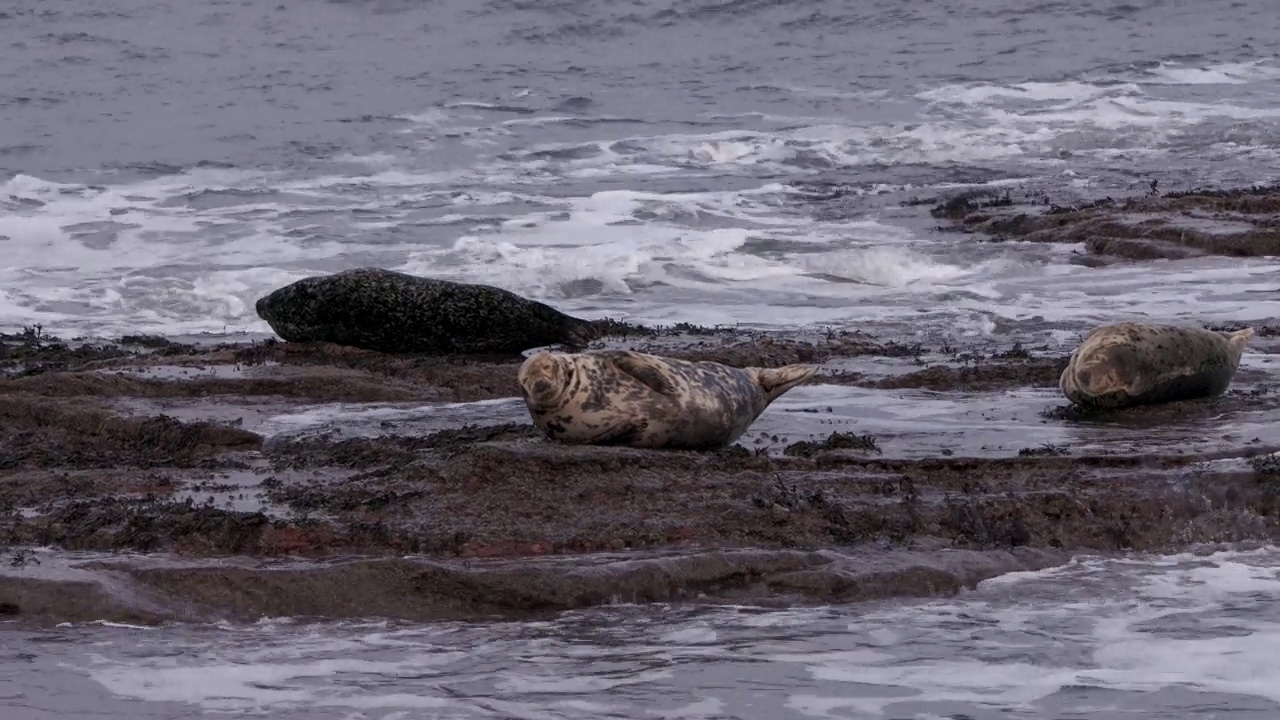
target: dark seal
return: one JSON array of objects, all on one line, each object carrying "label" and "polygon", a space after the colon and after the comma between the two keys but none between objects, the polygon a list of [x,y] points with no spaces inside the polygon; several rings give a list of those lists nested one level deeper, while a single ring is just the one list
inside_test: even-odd
[{"label": "dark seal", "polygon": [[1127,322],[1099,326],[1089,333],[1071,356],[1060,378],[1060,389],[1069,401],[1085,409],[1112,409],[1215,396],[1224,393],[1233,378],[1247,343],[1255,333],[1250,327],[1226,334],[1196,327]]},{"label": "dark seal", "polygon": [[424,278],[379,268],[359,268],[331,275],[305,278],[272,292],[256,302],[256,312],[283,339],[293,342],[320,341],[390,353],[469,354],[518,354],[531,348],[557,344],[579,349],[601,334],[596,323],[569,316],[547,305],[496,287]]},{"label": "dark seal", "polygon": [[619,445],[641,448],[710,449],[726,445],[740,437],[766,408],[781,395],[814,375],[814,369],[797,364],[776,368],[737,368],[709,361],[686,361],[630,351],[606,350],[572,354],[540,352],[527,359],[519,370],[518,381],[533,422],[551,439],[570,444]]}]

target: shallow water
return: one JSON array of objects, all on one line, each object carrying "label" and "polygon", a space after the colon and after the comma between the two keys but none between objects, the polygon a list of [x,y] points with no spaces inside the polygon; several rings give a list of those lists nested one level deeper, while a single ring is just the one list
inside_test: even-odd
[{"label": "shallow water", "polygon": [[1060,568],[1001,576],[955,598],[932,601],[897,601],[805,610],[614,606],[538,622],[401,625],[372,621],[318,626],[266,619],[256,625],[149,628],[93,624],[36,632],[1,629],[6,672],[0,676],[0,696],[13,720],[61,717],[110,718],[243,717],[364,719],[433,718],[785,718],[934,719],[1195,717],[1268,718],[1280,715],[1280,676],[1270,659],[1280,634],[1280,550],[1112,559],[1081,557]]},{"label": "shallow water", "polygon": [[[1270,403],[1174,416],[1118,416],[1107,419],[1070,421],[1045,416],[1067,404],[1056,387],[940,392],[925,388],[879,389],[816,383],[793,388],[768,407],[735,444],[776,454],[793,442],[824,439],[834,432],[874,435],[881,456],[888,458],[921,458],[949,454],[968,457],[1011,457],[1021,450],[1051,447],[1078,454],[1211,452],[1248,445],[1280,446],[1280,412]],[[233,403],[197,398],[132,399],[116,402],[116,408],[131,414],[165,414],[183,421],[207,420],[236,423],[239,427],[272,438],[333,434],[337,438],[422,435],[467,425],[530,424],[528,411],[520,397],[467,402],[352,402],[300,403],[274,398],[248,397]],[[1233,393],[1267,392],[1277,374],[1274,353],[1246,354],[1232,384]],[[198,368],[161,366],[139,369],[137,375],[184,380],[199,377],[253,376],[263,369],[212,365]],[[876,376],[920,370],[913,359],[881,358],[840,359],[841,368],[852,368]],[[928,364],[944,360],[931,355]]]},{"label": "shallow water", "polygon": [[[0,13],[0,329],[37,323],[58,334],[265,335],[253,300],[302,276],[367,264],[505,287],[586,316],[772,327],[820,324],[951,345],[1033,342],[1064,352],[1090,324],[1107,319],[1268,321],[1280,316],[1277,266],[1264,259],[1207,258],[1091,268],[1066,263],[1072,247],[986,243],[935,231],[925,207],[897,203],[981,183],[1072,199],[1219,184],[1280,180],[1280,17],[1269,0],[1205,3],[1158,0],[765,3],[753,0],[475,1],[360,0],[287,3],[11,0]],[[0,707],[6,720],[64,717],[533,718],[1120,718],[1144,716],[1243,718],[1280,717],[1272,650],[1276,641],[1276,551],[1245,555],[1083,561],[1051,572],[1001,578],[957,599],[793,611],[608,608],[544,623],[402,626],[374,623],[311,627],[270,620],[253,627],[68,627],[40,633],[7,630],[0,646]],[[1052,392],[949,394],[814,386],[797,389],[768,411],[749,435],[825,433],[852,419],[891,455],[1008,454],[1044,443],[1100,452],[1151,443],[1187,444],[1187,431],[1036,423]],[[520,418],[519,406],[500,402],[442,407],[282,407],[245,413],[245,425],[276,433],[339,427],[355,435]],[[1196,421],[1194,445],[1278,441],[1275,418],[1244,412]],[[1275,377],[1261,341],[1246,355],[1242,370]],[[943,417],[956,429],[918,431]]]}]

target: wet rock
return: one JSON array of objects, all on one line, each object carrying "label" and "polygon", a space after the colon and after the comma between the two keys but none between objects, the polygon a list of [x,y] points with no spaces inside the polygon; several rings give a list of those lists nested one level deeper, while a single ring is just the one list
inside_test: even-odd
[{"label": "wet rock", "polygon": [[1257,475],[1259,481],[1268,482],[1273,482],[1280,481],[1280,455],[1276,454],[1268,454],[1255,457],[1250,459],[1250,466]]},{"label": "wet rock", "polygon": [[1280,326],[1276,325],[1255,324],[1245,323],[1230,323],[1226,324],[1206,324],[1204,328],[1218,332],[1233,332],[1250,327],[1254,329],[1256,337],[1275,337],[1280,336]]},{"label": "wet rock", "polygon": [[1003,362],[981,361],[973,365],[954,366],[950,365],[936,365],[920,370],[884,378],[870,379],[858,373],[842,372],[825,372],[816,376],[820,382],[880,389],[923,389],[935,391],[977,391],[1016,387],[1051,387],[1057,385],[1060,376],[1068,361],[1068,357],[1032,358],[1023,360],[1020,355],[1014,355],[1011,361]]},{"label": "wet rock", "polygon": [[1088,253],[1136,260],[1188,258],[1202,255],[1253,256],[1280,255],[1280,186],[1226,190],[1208,190],[1134,198],[1118,202],[1109,198],[1079,207],[1001,202],[980,202],[960,197],[939,204],[932,209],[933,216],[951,221],[958,230],[988,234],[996,238],[1040,242],[1084,243]]},{"label": "wet rock", "polygon": [[1266,387],[1250,391],[1229,390],[1226,395],[1179,400],[1158,404],[1130,406],[1121,408],[1085,407],[1074,405],[1057,405],[1047,408],[1040,413],[1042,417],[1054,420],[1065,420],[1074,422],[1128,424],[1144,427],[1156,427],[1208,417],[1224,413],[1263,409],[1275,406],[1276,399]]},{"label": "wet rock", "polygon": [[334,467],[357,469],[393,465],[402,465],[415,459],[424,451],[435,449],[447,454],[454,452],[465,452],[478,443],[508,440],[541,438],[541,434],[533,425],[508,423],[494,426],[465,426],[461,428],[441,430],[422,437],[391,435],[374,438],[335,439],[326,437],[314,438],[284,438],[268,442],[263,449],[275,468]]},{"label": "wet rock", "polygon": [[858,436],[851,433],[833,432],[830,436],[818,442],[802,441],[789,445],[783,450],[783,454],[787,456],[810,457],[820,452],[826,452],[834,450],[854,450],[879,454],[882,452],[876,442],[876,438],[870,434]]},{"label": "wet rock", "polygon": [[[879,341],[863,333],[852,331],[817,333],[796,333],[787,335],[741,331],[733,328],[701,328],[686,326],[677,326],[671,329],[658,328],[643,341],[625,349],[693,361],[711,361],[734,367],[755,367],[772,368],[801,363],[822,363],[836,357],[876,356],[887,357],[915,357],[926,351],[921,345]],[[618,347],[613,343],[604,343],[602,347]]]},{"label": "wet rock", "polygon": [[989,364],[966,367],[935,366],[919,371],[878,381],[875,386],[884,389],[919,388],[934,390],[974,390],[1004,387],[1052,386],[1056,384],[1066,359],[1055,359],[1051,358],[1019,363]]},{"label": "wet rock", "polygon": [[1209,253],[1201,249],[1187,246],[1167,240],[1100,236],[1090,236],[1084,241],[1086,252],[1095,255],[1104,255],[1131,260],[1180,259],[1205,256]]},{"label": "wet rock", "polygon": [[[842,432],[791,445],[780,457],[735,446],[712,453],[555,445],[526,423],[477,423],[428,433],[350,437],[337,433],[263,438],[228,421],[185,421],[156,409],[162,402],[235,416],[248,408],[271,414],[317,402],[514,397],[517,361],[386,354],[325,343],[272,342],[166,352],[159,345],[29,376],[0,379],[0,547],[0,609],[32,621],[102,618],[145,620],[299,614],[420,618],[549,612],[624,599],[688,602],[840,602],[877,597],[953,592],[993,573],[1034,567],[1072,553],[1174,549],[1198,542],[1268,541],[1280,537],[1280,488],[1261,442],[1224,440],[1218,455],[1142,449],[1104,455],[1043,445],[1005,458],[903,458],[872,451],[872,439]],[[856,334],[775,334],[685,330],[637,335],[635,341],[750,364],[873,354],[912,357],[921,350]],[[942,393],[1054,385],[1066,358],[1041,357],[1018,345],[980,358],[946,348],[960,363],[873,378],[851,373],[825,379],[875,388],[916,387]],[[1042,421],[1168,429],[1225,412],[1275,413],[1280,399],[1262,387],[1211,399],[1169,404],[1116,417],[1063,411]],[[65,550],[134,554],[98,565],[61,558]]]},{"label": "wet rock", "polygon": [[[42,516],[42,522],[30,527],[31,537],[22,541],[77,550],[134,550],[146,552],[164,549],[206,555],[220,555],[251,552],[258,555],[259,540],[269,520],[263,513],[233,512],[186,502],[182,503],[147,499],[139,501],[117,498],[106,498],[93,501],[77,501],[58,506]],[[23,526],[14,534],[23,537]]]},{"label": "wet rock", "polygon": [[55,583],[35,575],[0,574],[0,603],[31,621],[65,619],[252,621],[265,617],[343,618],[372,616],[417,621],[500,616],[522,618],[616,602],[734,603],[778,604],[847,602],[897,596],[951,594],[1004,571],[1036,569],[1066,560],[1065,554],[1048,550],[983,553],[953,551],[947,554],[732,550],[608,557],[572,565],[537,561],[449,563],[416,559],[361,560],[273,567],[180,563],[137,563],[124,560],[71,561],[48,573],[74,577],[74,582]]},{"label": "wet rock", "polygon": [[127,351],[108,344],[85,344],[73,345],[45,333],[41,326],[26,327],[19,333],[0,333],[0,377],[16,375],[26,376],[78,367],[94,361],[121,357],[127,355]]},{"label": "wet rock", "polygon": [[389,402],[438,400],[450,397],[438,388],[426,387],[404,379],[373,377],[366,373],[338,368],[318,368],[300,372],[278,372],[272,377],[221,377],[214,375],[178,378],[149,377],[136,372],[102,372],[62,373],[55,376],[44,375],[20,378],[0,383],[18,392],[58,397],[75,397],[196,398],[231,395],[240,397],[269,396],[316,399],[340,402]]},{"label": "wet rock", "polygon": [[642,351],[688,361],[709,361],[740,368],[749,367],[774,368],[795,364],[820,362],[832,356],[831,349],[801,341],[764,339],[722,344],[701,343],[693,347],[671,350],[655,349]]},{"label": "wet rock", "polygon": [[1010,194],[998,195],[986,190],[976,190],[963,192],[949,199],[934,206],[930,211],[932,216],[936,218],[944,218],[962,221],[978,212],[991,208],[1001,208],[1013,206],[1014,202]]},{"label": "wet rock", "polygon": [[1066,455],[1070,453],[1067,449],[1055,446],[1051,444],[1047,444],[1036,447],[1029,447],[1020,449],[1017,454],[1021,457],[1038,456],[1047,456]]},{"label": "wet rock", "polygon": [[256,311],[280,337],[293,342],[326,342],[389,353],[469,354],[474,353],[518,354],[530,348],[556,344],[582,347],[611,327],[572,317],[547,305],[495,287],[431,279],[375,268],[360,268],[331,275],[306,278],[271,293],[256,301]]},{"label": "wet rock", "polygon": [[31,467],[108,467],[119,466],[150,467],[159,465],[188,466],[216,454],[235,450],[251,451],[261,448],[262,436],[238,428],[207,422],[184,423],[167,416],[126,418],[84,404],[53,402],[46,398],[12,394],[0,396],[0,469]]}]

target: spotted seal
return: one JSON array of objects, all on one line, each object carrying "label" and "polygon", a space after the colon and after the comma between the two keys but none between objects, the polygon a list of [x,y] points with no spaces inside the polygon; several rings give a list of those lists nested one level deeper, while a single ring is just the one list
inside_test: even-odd
[{"label": "spotted seal", "polygon": [[708,449],[726,445],[737,439],[775,399],[815,374],[813,369],[798,364],[777,368],[736,368],[710,361],[687,361],[630,351],[607,350],[576,353],[538,352],[527,359],[518,371],[518,383],[534,424],[554,440],[572,444],[621,445],[642,448]]},{"label": "spotted seal", "polygon": [[390,353],[487,353],[516,355],[531,348],[559,344],[578,349],[602,334],[602,321],[589,321],[569,316],[549,306],[495,287],[425,278],[379,268],[368,267],[298,280],[257,300],[256,311],[282,339],[293,342],[322,341]]},{"label": "spotted seal", "polygon": [[1222,333],[1195,327],[1127,322],[1099,326],[1087,335],[1071,356],[1060,378],[1060,389],[1070,402],[1087,409],[1110,409],[1220,395],[1227,389],[1238,367],[1243,351],[1255,332],[1250,328]]}]

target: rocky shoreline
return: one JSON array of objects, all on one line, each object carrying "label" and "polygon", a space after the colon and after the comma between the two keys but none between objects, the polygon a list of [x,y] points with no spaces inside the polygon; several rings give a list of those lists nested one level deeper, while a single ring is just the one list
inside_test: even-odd
[{"label": "rocky shoreline", "polygon": [[[200,347],[149,339],[76,348],[32,332],[4,338],[6,375],[0,382],[0,579],[0,612],[22,621],[255,619],[265,614],[328,618],[369,615],[414,619],[520,615],[622,601],[817,603],[950,593],[1002,572],[1061,563],[1073,553],[1163,549],[1276,537],[1280,490],[1262,442],[1217,451],[1079,454],[1055,447],[1028,447],[1004,457],[897,457],[857,431],[801,438],[764,438],[709,453],[559,446],[539,437],[527,420],[471,424],[406,434],[384,420],[377,433],[263,432],[261,418],[333,403],[408,403],[424,415],[447,404],[510,398],[518,361],[385,355],[324,344],[261,343]],[[1034,356],[1019,346],[977,360],[928,362],[925,349],[878,342],[864,335],[810,337],[687,329],[608,341],[612,344],[740,365],[812,362],[823,368],[813,383],[961,394],[1053,385],[1065,357]],[[1280,397],[1253,389],[1209,400],[1146,409],[1154,424],[1230,412],[1280,411]],[[881,377],[840,368],[859,357],[906,358],[925,367]],[[1087,423],[1060,404],[1047,407],[1039,422]],[[1232,469],[1205,461],[1239,459]]]},{"label": "rocky shoreline", "polygon": [[[740,366],[817,365],[813,397],[855,393],[845,426],[821,403],[769,410],[738,444],[713,453],[560,446],[539,437],[516,400],[519,357],[393,355],[324,343],[256,342],[191,345],[143,335],[106,343],[64,342],[34,327],[0,338],[0,617],[35,624],[75,621],[255,620],[261,617],[422,619],[525,616],[615,602],[823,603],[952,593],[1000,573],[1056,565],[1079,553],[1176,550],[1225,543],[1271,542],[1280,536],[1280,435],[1280,393],[1270,372],[1242,368],[1228,393],[1216,398],[1089,415],[1067,406],[1055,387],[1068,355],[1061,347],[924,347],[856,332],[780,333],[686,327],[651,330],[614,323],[593,347],[619,347]],[[1190,253],[1275,254],[1277,190],[1156,197],[1073,208],[970,196],[939,203],[932,214],[982,238],[1084,243],[1091,256],[1132,261]],[[865,414],[898,402],[943,408],[890,435],[858,427]],[[961,437],[1015,403],[1001,437],[1015,446],[980,446]],[[1280,353],[1274,327],[1257,326],[1250,353]],[[1068,445],[1029,441],[1040,428],[1061,429]],[[1240,232],[1223,240],[1222,222]]]},{"label": "rocky shoreline", "polygon": [[1174,260],[1213,255],[1251,257],[1280,255],[1280,185],[1232,189],[1194,190],[1118,200],[1108,197],[1077,205],[1058,206],[1045,197],[1029,197],[1017,203],[1010,194],[1002,195],[987,191],[959,195],[934,205],[931,215],[948,223],[943,229],[990,236],[991,240],[1083,244],[1084,253],[1075,260],[1080,264],[1095,265],[1126,261]]}]

